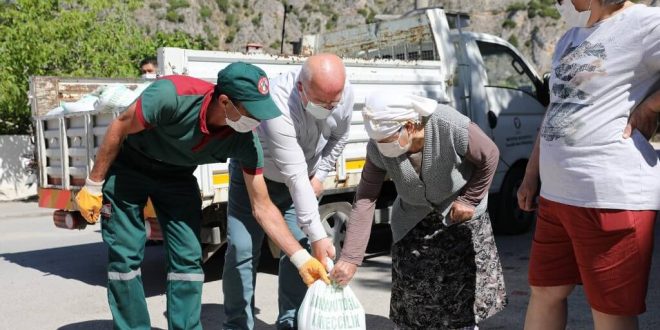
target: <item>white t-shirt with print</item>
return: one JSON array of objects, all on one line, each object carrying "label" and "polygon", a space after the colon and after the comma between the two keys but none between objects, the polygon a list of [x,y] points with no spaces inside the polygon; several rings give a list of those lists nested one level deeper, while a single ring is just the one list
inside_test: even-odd
[{"label": "white t-shirt with print", "polygon": [[540,132],[540,154],[541,196],[549,200],[575,206],[583,207],[634,210],[660,210],[660,161],[658,155],[649,142],[636,129],[630,139],[624,139],[622,135],[630,114],[648,95],[660,89],[660,8],[635,5],[589,28],[573,28],[566,33],[557,44],[553,60],[550,82],[551,101]]}]

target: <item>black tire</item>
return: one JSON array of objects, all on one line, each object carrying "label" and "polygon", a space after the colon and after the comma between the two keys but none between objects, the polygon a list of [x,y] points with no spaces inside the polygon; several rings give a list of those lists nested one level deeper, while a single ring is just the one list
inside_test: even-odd
[{"label": "black tire", "polygon": [[336,260],[338,260],[346,235],[346,225],[348,221],[352,207],[350,203],[346,202],[334,202],[319,206],[319,212],[320,218],[328,236],[332,238],[336,251]]},{"label": "black tire", "polygon": [[517,198],[517,191],[521,184],[525,174],[525,165],[517,165],[510,169],[506,176],[499,194],[497,203],[498,205],[496,214],[490,214],[495,216],[495,221],[493,223],[494,231],[501,234],[517,235],[527,232],[535,221],[535,212],[525,212],[519,208]]}]

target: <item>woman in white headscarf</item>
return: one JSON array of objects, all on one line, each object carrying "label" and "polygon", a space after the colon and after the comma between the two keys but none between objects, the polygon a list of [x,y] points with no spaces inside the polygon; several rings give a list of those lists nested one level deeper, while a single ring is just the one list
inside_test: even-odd
[{"label": "woman in white headscarf", "polygon": [[476,329],[479,322],[493,315],[504,308],[506,300],[502,271],[487,211],[487,193],[498,163],[499,153],[496,146],[475,124],[452,108],[423,97],[381,92],[375,92],[368,97],[363,113],[365,127],[370,138],[367,148],[367,157],[348,224],[347,235],[340,259],[330,276],[341,285],[347,285],[362,261],[368,241],[376,202],[385,177],[389,175],[396,187],[398,195],[392,206],[391,225],[394,243],[392,250],[392,295],[390,305],[390,319],[401,329]]}]

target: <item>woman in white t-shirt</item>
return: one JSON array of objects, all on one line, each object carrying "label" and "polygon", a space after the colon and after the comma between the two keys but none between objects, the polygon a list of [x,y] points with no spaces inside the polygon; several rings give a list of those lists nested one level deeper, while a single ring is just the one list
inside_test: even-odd
[{"label": "woman in white t-shirt", "polygon": [[596,329],[634,329],[638,327],[637,316],[646,310],[645,302],[653,243],[653,227],[660,204],[660,160],[648,140],[655,132],[660,108],[660,8],[649,7],[622,0],[558,0],[558,10],[571,27],[558,42],[553,59],[550,83],[551,101],[518,195],[520,208],[531,211],[538,186],[541,182],[537,224],[530,256],[529,279],[532,293],[525,322],[525,329],[545,329],[566,328],[567,297],[577,284],[582,284],[591,307]]}]

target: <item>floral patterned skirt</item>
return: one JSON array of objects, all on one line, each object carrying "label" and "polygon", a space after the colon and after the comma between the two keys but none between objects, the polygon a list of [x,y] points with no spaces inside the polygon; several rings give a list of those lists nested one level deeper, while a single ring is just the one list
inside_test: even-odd
[{"label": "floral patterned skirt", "polygon": [[472,326],[502,310],[506,304],[506,294],[502,270],[490,223],[490,219],[487,212],[478,218],[467,222],[446,227],[442,222],[442,216],[433,212],[420,222],[402,239],[392,247],[392,290],[390,308],[390,318],[400,329],[454,329]]}]

